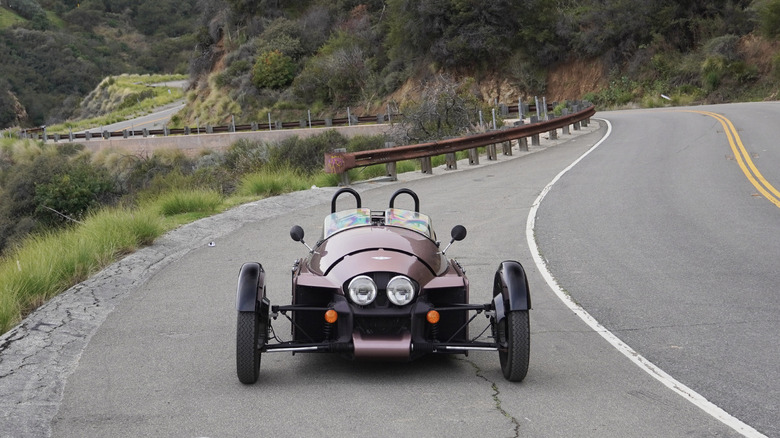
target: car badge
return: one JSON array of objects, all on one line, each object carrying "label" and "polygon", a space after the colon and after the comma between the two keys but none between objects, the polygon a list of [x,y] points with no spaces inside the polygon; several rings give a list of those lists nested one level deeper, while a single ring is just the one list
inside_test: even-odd
[{"label": "car badge", "polygon": [[375,260],[387,260],[391,259],[391,257],[383,256],[375,256],[371,258]]}]

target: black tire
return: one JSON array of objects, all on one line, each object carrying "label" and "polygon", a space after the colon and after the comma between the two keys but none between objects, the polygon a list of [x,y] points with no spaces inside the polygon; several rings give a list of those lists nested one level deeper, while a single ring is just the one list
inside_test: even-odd
[{"label": "black tire", "polygon": [[498,330],[498,341],[500,345],[499,356],[502,371],[504,376],[508,381],[519,382],[525,378],[528,370],[530,350],[530,327],[529,314],[528,310],[516,310],[508,312],[503,320],[499,323]]},{"label": "black tire", "polygon": [[236,351],[237,369],[237,375],[240,382],[244,384],[254,384],[258,381],[261,358],[260,346],[262,345],[261,338],[261,319],[257,312],[243,312],[239,311],[237,319],[237,347]]}]

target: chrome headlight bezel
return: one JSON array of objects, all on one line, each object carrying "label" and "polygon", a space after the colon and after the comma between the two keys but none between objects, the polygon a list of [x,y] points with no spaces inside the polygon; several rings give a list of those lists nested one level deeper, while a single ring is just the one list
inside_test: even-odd
[{"label": "chrome headlight bezel", "polygon": [[348,294],[352,302],[361,306],[365,306],[373,303],[376,298],[378,291],[376,284],[372,278],[366,275],[360,275],[351,280],[348,286]]},{"label": "chrome headlight bezel", "polygon": [[386,291],[388,298],[392,303],[398,306],[403,306],[411,303],[414,299],[417,291],[415,284],[410,278],[402,275],[399,275],[392,278],[387,284]]}]

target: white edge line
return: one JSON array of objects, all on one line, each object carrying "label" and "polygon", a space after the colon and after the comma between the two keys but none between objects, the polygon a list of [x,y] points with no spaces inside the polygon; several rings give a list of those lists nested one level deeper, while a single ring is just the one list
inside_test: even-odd
[{"label": "white edge line", "polygon": [[685,385],[675,379],[627,345],[603,326],[583,308],[575,302],[562,289],[552,275],[541,255],[534,236],[535,219],[537,211],[542,201],[555,183],[567,172],[598,147],[609,137],[612,131],[612,124],[607,119],[597,119],[607,123],[607,131],[603,138],[575,161],[559,173],[541,192],[531,207],[527,220],[526,231],[527,242],[538,270],[544,278],[548,285],[561,301],[565,304],[590,327],[621,353],[632,361],[644,371],[669,388],[713,417],[746,437],[767,437],[755,429],[728,413]]}]

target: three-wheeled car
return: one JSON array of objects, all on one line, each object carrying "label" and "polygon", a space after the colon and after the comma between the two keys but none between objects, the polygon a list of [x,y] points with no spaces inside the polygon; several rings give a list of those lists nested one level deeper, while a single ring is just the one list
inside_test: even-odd
[{"label": "three-wheeled car", "polygon": [[[304,242],[304,230],[299,226],[293,226],[290,233],[292,239],[306,246],[309,255],[294,262],[292,269],[292,295],[290,305],[271,305],[266,295],[265,271],[259,262],[245,263],[240,269],[237,292],[237,372],[240,382],[253,385],[258,379],[262,354],[276,352],[311,353],[337,353],[350,359],[411,360],[430,354],[467,354],[472,350],[497,351],[504,377],[510,381],[523,381],[528,371],[530,339],[529,312],[531,301],[526,275],[521,264],[515,261],[501,261],[494,277],[492,301],[484,304],[469,304],[469,282],[461,265],[455,260],[448,260],[445,254],[450,245],[465,238],[467,229],[460,225],[453,227],[449,244],[442,249],[434,231],[430,217],[419,211],[419,198],[411,189],[403,188],[392,194],[387,209],[373,210],[362,207],[360,195],[352,188],[340,188],[331,200],[331,213],[325,217],[322,236],[312,248]],[[281,340],[271,324],[281,315],[291,322],[291,340]],[[352,195],[357,207],[336,211],[337,200],[342,195]],[[398,195],[408,195],[413,199],[414,210],[394,208]],[[472,338],[469,329],[480,314],[485,327]]]}]

